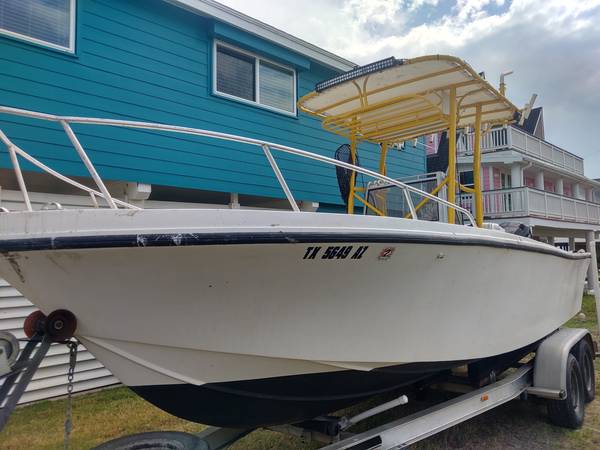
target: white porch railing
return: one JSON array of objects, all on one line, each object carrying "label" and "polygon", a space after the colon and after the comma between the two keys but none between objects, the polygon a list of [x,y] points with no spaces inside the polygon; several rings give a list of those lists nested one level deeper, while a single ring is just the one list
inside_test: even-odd
[{"label": "white porch railing", "polygon": [[[600,224],[600,205],[584,200],[572,198],[548,192],[526,187],[515,188],[483,192],[484,216],[491,219],[531,216],[558,220],[591,224]],[[472,194],[460,194],[460,205],[466,209],[474,211]]]},{"label": "white porch railing", "polygon": [[[506,149],[511,149],[539,159],[579,175],[584,175],[584,166],[583,159],[563,149],[536,137],[530,135],[514,127],[510,127],[493,129],[482,136],[481,146],[482,152],[491,152]],[[459,141],[458,149],[459,154],[466,155],[472,154],[474,137],[472,133],[463,135]]]}]

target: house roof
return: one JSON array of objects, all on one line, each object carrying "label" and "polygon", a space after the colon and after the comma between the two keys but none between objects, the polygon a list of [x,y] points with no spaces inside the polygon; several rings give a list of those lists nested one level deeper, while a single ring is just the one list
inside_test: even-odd
[{"label": "house roof", "polygon": [[164,0],[170,3],[197,14],[214,18],[279,45],[288,49],[306,56],[326,66],[342,71],[347,71],[352,69],[357,65],[352,62],[267,24],[224,5],[213,0]]}]

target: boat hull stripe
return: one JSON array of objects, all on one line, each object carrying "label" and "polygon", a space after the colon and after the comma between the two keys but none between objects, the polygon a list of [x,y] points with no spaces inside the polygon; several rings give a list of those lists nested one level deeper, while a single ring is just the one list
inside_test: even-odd
[{"label": "boat hull stripe", "polygon": [[375,234],[369,233],[347,233],[263,232],[261,233],[181,233],[106,235],[76,236],[45,238],[14,239],[0,241],[0,252],[17,252],[47,250],[88,249],[134,247],[149,247],[215,245],[324,243],[369,243],[480,246],[542,253],[573,260],[590,258],[586,253],[570,253],[550,247],[546,248],[525,245],[515,242],[452,235],[440,236],[415,235],[400,233]]}]

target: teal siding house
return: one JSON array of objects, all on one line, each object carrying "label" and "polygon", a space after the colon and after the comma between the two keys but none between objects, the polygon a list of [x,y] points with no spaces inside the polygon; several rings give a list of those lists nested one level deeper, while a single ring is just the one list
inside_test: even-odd
[{"label": "teal siding house", "polygon": [[[344,139],[323,130],[319,121],[296,110],[296,100],[313,89],[316,83],[353,68],[351,62],[210,0],[0,0],[0,101],[2,105],[55,114],[158,122],[206,129],[263,139],[331,156]],[[285,197],[260,148],[196,137],[85,125],[77,125],[75,131],[104,181],[142,183],[153,186],[150,199],[212,203],[229,203],[229,193],[237,193],[243,206],[259,206]],[[88,177],[87,172],[59,125],[0,114],[0,128],[18,145],[54,169],[71,177]],[[319,203],[322,211],[342,210],[334,167],[278,153],[276,158],[296,199]],[[403,150],[392,150],[388,157],[388,175],[395,178],[426,172],[424,151],[407,144]],[[0,148],[0,186],[11,189],[10,158],[5,148]],[[361,165],[375,169],[378,164],[377,147],[363,143],[359,148]],[[36,187],[44,180],[34,167],[21,160],[22,167]]]},{"label": "teal siding house", "polygon": [[[331,156],[344,140],[323,130],[319,121],[296,110],[297,98],[313,90],[316,83],[352,68],[353,63],[210,0],[0,0],[0,105],[55,114],[157,122],[201,128],[267,140]],[[75,132],[113,196],[151,208],[180,207],[290,207],[260,148],[181,135],[73,124]],[[93,187],[91,178],[59,124],[0,114],[0,128],[12,141],[51,168]],[[334,167],[283,154],[274,154],[294,195],[304,209],[335,212],[345,210],[339,191]],[[86,194],[40,171],[20,158],[34,209],[55,201],[66,207],[91,207],[91,199]],[[59,346],[46,359],[20,402],[24,403],[65,394],[68,359],[66,347]],[[36,308],[6,281],[0,279],[0,329],[23,337],[23,320]],[[79,348],[74,391],[99,388],[119,381],[85,349]],[[7,150],[0,142],[0,206],[11,210],[25,209]],[[389,150],[387,173],[396,178],[425,172],[425,153],[409,145],[401,151]],[[377,149],[370,145],[359,145],[360,164],[375,169],[378,165]]]}]

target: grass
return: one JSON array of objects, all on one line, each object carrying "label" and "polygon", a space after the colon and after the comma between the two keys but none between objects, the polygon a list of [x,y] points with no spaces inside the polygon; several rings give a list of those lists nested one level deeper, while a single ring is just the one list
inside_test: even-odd
[{"label": "grass", "polygon": [[[143,400],[126,387],[116,387],[92,393],[75,396],[73,400],[73,422],[74,426],[70,441],[71,449],[89,449],[111,439],[124,435],[148,431],[167,430],[198,432],[204,427],[198,424],[179,419],[164,412]],[[66,400],[60,399],[40,402],[17,409],[13,414],[6,428],[0,435],[0,450],[19,450],[24,449],[55,450],[63,447],[63,440]],[[318,448],[303,445],[301,441],[281,434],[260,430],[242,440],[233,448],[237,450],[264,449],[299,450]]]},{"label": "grass", "polygon": [[598,336],[598,326],[596,314],[595,301],[593,296],[589,295],[585,295],[583,298],[582,308],[581,311],[586,317],[582,319],[577,317],[577,315],[566,324],[566,326],[576,328],[586,328],[590,330],[595,335],[593,336]]},{"label": "grass", "polygon": [[[543,401],[511,402],[423,441],[412,448],[419,449],[459,448],[464,449],[485,448],[489,450],[512,448],[535,449],[581,449],[600,448],[600,398],[588,405],[583,429],[572,431],[549,425]],[[75,396],[73,402],[73,419],[74,427],[71,437],[71,449],[87,449],[113,438],[129,434],[147,431],[170,430],[196,432],[202,429],[200,425],[176,418],[152,406],[123,386]],[[50,401],[44,401],[17,409],[0,435],[0,450],[15,450],[28,449],[51,450],[63,448],[63,428],[66,403],[64,399]],[[310,450],[319,448],[318,444],[306,444],[299,438],[259,429],[235,444],[231,450]],[[585,295],[582,309],[586,319],[574,318],[566,325],[576,327],[585,327],[597,331],[594,298]],[[389,420],[427,406],[426,402],[412,400],[409,405],[371,420],[380,421]],[[597,363],[596,380],[600,387],[600,365]],[[427,401],[438,400],[435,396],[444,394],[435,394]]]}]

